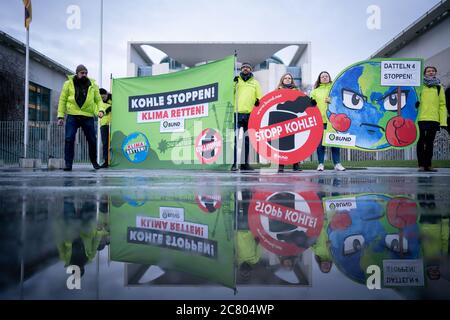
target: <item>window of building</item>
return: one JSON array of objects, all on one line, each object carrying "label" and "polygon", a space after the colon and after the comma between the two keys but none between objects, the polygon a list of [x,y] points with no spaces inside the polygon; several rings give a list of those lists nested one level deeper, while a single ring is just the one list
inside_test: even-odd
[{"label": "window of building", "polygon": [[29,121],[50,121],[50,89],[40,86],[34,83],[30,82],[29,87]]},{"label": "window of building", "polygon": [[172,71],[176,71],[183,70],[184,68],[184,66],[182,64],[175,60],[167,56],[163,59],[162,59],[160,63],[169,63],[169,70]]},{"label": "window of building", "polygon": [[270,57],[272,58],[267,59],[261,63],[255,66],[254,70],[256,71],[261,70],[265,70],[269,69],[269,65],[272,64],[283,64],[283,61],[279,58],[275,56]]},{"label": "window of building", "polygon": [[152,67],[150,66],[139,66],[138,69],[138,77],[152,76]]}]

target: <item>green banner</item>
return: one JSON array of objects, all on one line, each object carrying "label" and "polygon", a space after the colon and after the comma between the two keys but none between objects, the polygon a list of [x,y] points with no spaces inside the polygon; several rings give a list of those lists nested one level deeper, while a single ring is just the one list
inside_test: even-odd
[{"label": "green banner", "polygon": [[234,122],[233,115],[234,96],[233,89],[233,82],[235,59],[233,55],[224,59],[182,71],[150,77],[124,78],[113,80],[113,110],[111,132],[112,167],[120,169],[129,168],[144,169],[148,168],[205,169],[226,170],[233,157]]},{"label": "green banner", "polygon": [[323,136],[323,145],[369,151],[379,151],[393,148],[398,149],[413,146],[418,139],[417,112],[416,104],[420,96],[420,87],[422,80],[422,59],[373,59],[356,63],[348,67],[338,75],[331,88],[329,95],[331,101],[327,110],[327,120],[328,124]]},{"label": "green banner", "polygon": [[137,194],[132,191],[128,194],[111,199],[110,222],[110,252],[111,260],[146,265],[153,265],[168,271],[178,271],[235,289],[235,276],[233,218],[233,200],[230,192],[224,195],[207,193],[176,194]]}]

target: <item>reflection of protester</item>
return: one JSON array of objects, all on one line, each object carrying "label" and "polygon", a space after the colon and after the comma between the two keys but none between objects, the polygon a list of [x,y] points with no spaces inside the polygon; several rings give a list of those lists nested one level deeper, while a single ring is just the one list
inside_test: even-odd
[{"label": "reflection of protester", "polygon": [[[234,78],[235,84],[235,91],[237,91],[237,106],[235,111],[237,111],[237,127],[238,133],[241,127],[242,127],[244,131],[245,163],[239,167],[242,170],[253,170],[249,164],[249,153],[250,147],[249,138],[247,133],[250,114],[255,106],[259,106],[259,100],[262,96],[260,85],[258,81],[253,77],[252,68],[249,63],[243,63],[241,69],[240,75]],[[238,171],[237,162],[237,151],[238,147],[235,135],[234,160],[231,169],[233,171]]]},{"label": "reflection of protester", "polygon": [[237,200],[236,213],[235,211],[237,225],[236,240],[236,260],[238,267],[240,279],[244,282],[248,282],[255,265],[261,261],[262,253],[259,242],[249,230],[248,219],[248,214],[250,202],[252,198],[252,191],[243,189],[242,191],[235,194]]},{"label": "reflection of protester", "polygon": [[279,257],[280,261],[280,265],[278,269],[274,271],[274,275],[278,277],[280,279],[288,283],[293,284],[298,284],[300,283],[300,279],[298,275],[296,274],[295,270],[298,269],[297,260],[299,259],[295,256],[281,256]]},{"label": "reflection of protester", "polygon": [[82,276],[84,273],[84,266],[89,262],[93,260],[97,252],[103,249],[108,243],[109,232],[107,232],[103,222],[97,224],[95,217],[95,202],[89,201],[85,201],[81,202],[76,199],[65,199],[64,204],[64,212],[63,216],[57,219],[55,229],[55,237],[59,245],[57,245],[60,259],[65,262],[65,267],[72,265],[77,265],[80,269]]},{"label": "reflection of protester", "polygon": [[109,165],[109,142],[110,136],[109,132],[111,119],[112,103],[112,95],[107,92],[103,87],[99,90],[102,100],[105,106],[105,115],[101,118],[100,123],[101,136],[102,140],[103,157],[104,163],[100,166],[103,168],[107,168]]},{"label": "reflection of protester", "polygon": [[258,242],[250,231],[238,230],[236,233],[236,258],[238,266],[239,271],[239,275],[242,281],[246,282],[250,280],[252,269],[253,271],[253,266],[257,264],[261,259],[262,254]]},{"label": "reflection of protester", "polygon": [[325,215],[323,227],[320,234],[315,244],[312,245],[312,249],[314,253],[316,262],[317,262],[319,268],[322,273],[329,273],[333,265],[332,258],[329,246],[330,242],[328,238],[327,231],[328,225],[329,225],[327,217]]},{"label": "reflection of protester", "polygon": [[58,126],[64,125],[64,117],[67,113],[65,132],[65,147],[64,151],[65,165],[64,171],[71,171],[73,162],[75,138],[79,127],[81,127],[87,139],[89,150],[89,158],[95,170],[100,168],[97,162],[96,157],[97,148],[96,143],[96,131],[94,123],[94,117],[98,114],[99,118],[103,117],[104,113],[104,109],[99,90],[94,80],[87,77],[88,71],[85,66],[79,65],[76,69],[76,75],[72,76],[65,82],[60,96],[58,108]]},{"label": "reflection of protester", "polygon": [[[280,79],[277,89],[287,89],[298,90],[298,89],[294,82],[292,74],[288,73],[285,73]],[[299,163],[294,163],[293,166],[293,171],[302,171],[300,168]],[[284,171],[284,165],[280,164],[279,163],[278,172],[280,172],[280,173]]]},{"label": "reflection of protester", "polygon": [[[425,210],[420,219],[420,230],[422,251],[425,264],[425,273],[430,280],[439,280],[441,276],[440,263],[442,261],[448,260],[450,256],[449,237],[449,218],[433,214],[426,210]],[[428,204],[425,208],[429,208]]]},{"label": "reflection of protester", "polygon": [[417,144],[417,155],[419,171],[423,171],[434,172],[438,170],[432,168],[433,146],[436,134],[440,127],[447,127],[447,112],[445,104],[445,95],[444,90],[438,78],[436,78],[437,69],[433,66],[427,66],[424,70],[423,84],[419,102],[415,105],[419,108],[418,113],[418,123],[420,134]]},{"label": "reflection of protester", "polygon": [[[327,113],[328,105],[331,101],[329,95],[332,85],[331,77],[328,72],[322,71],[319,75],[315,83],[313,91],[311,93],[311,97],[313,105],[317,105],[321,113],[324,126],[325,131],[327,127]],[[345,169],[340,162],[340,148],[336,147],[331,147],[332,161],[333,161],[335,170],[340,171],[344,171]],[[325,148],[322,144],[322,139],[317,149],[317,153],[318,159],[319,164],[316,171],[323,171],[324,169]]]}]

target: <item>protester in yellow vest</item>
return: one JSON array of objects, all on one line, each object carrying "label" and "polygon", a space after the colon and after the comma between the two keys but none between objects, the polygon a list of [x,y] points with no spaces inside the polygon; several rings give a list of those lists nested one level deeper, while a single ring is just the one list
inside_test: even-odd
[{"label": "protester in yellow vest", "polygon": [[420,135],[417,144],[417,155],[419,171],[437,172],[432,166],[433,148],[435,136],[440,127],[445,128],[447,125],[447,113],[444,89],[440,83],[440,79],[436,78],[437,68],[433,66],[427,66],[424,70],[424,76],[420,99],[421,100],[415,104],[418,108],[418,123]]},{"label": "protester in yellow vest", "polygon": [[250,231],[246,230],[238,230],[236,233],[236,259],[239,271],[240,278],[244,281],[248,281],[251,275],[252,270],[255,265],[260,262],[262,256],[261,249],[258,242]]},{"label": "protester in yellow vest", "polygon": [[328,237],[327,230],[329,224],[327,218],[325,218],[324,224],[320,234],[315,244],[314,243],[311,247],[314,253],[314,256],[319,268],[322,273],[329,273],[332,267],[333,262],[329,246],[330,246],[330,241]]},{"label": "protester in yellow vest", "polygon": [[100,129],[101,133],[102,143],[103,158],[104,162],[101,166],[103,168],[107,168],[109,165],[109,153],[110,125],[111,121],[112,101],[112,95],[105,90],[107,89],[101,88],[99,92],[102,98],[105,108],[105,115],[101,118],[100,123]]},{"label": "protester in yellow vest", "polygon": [[[332,85],[331,77],[327,71],[322,71],[319,75],[315,83],[314,88],[310,95],[312,100],[313,105],[317,105],[321,113],[324,125],[324,129],[328,128],[327,127],[327,113],[328,105],[331,101],[329,95]],[[340,171],[344,171],[345,169],[340,162],[340,148],[336,147],[331,147],[332,159],[334,166],[335,170]],[[325,148],[322,144],[322,139],[317,149],[317,153],[318,159],[319,164],[316,171],[323,171],[324,169]]]},{"label": "protester in yellow vest", "polygon": [[[293,77],[291,73],[285,73],[280,79],[277,89],[286,89],[299,90],[295,84],[294,81]],[[298,171],[296,172],[302,171],[300,168],[299,163],[294,163],[293,166],[293,171]],[[284,165],[280,164],[279,163],[278,172],[280,173],[284,172]]]},{"label": "protester in yellow vest", "polygon": [[[253,77],[252,66],[248,63],[243,63],[241,67],[241,71],[240,75],[234,78],[235,84],[235,94],[237,94],[237,106],[235,106],[235,113],[237,111],[237,127],[238,133],[241,127],[244,129],[245,160],[245,164],[240,166],[240,170],[253,170],[249,164],[249,150],[250,146],[248,134],[247,133],[250,114],[255,106],[259,106],[259,100],[262,96],[260,85],[258,81]],[[237,163],[237,151],[238,147],[235,135],[234,161],[231,170],[236,171],[238,170]]]},{"label": "protester in yellow vest", "polygon": [[442,262],[447,262],[450,254],[449,239],[449,218],[444,215],[436,215],[427,210],[420,216],[420,232],[421,246],[425,267],[425,272],[429,280],[438,280],[441,276],[441,269],[440,267]]},{"label": "protester in yellow vest", "polygon": [[101,214],[98,223],[96,220],[95,209],[96,207],[95,202],[88,200],[75,197],[68,197],[64,199],[64,208],[63,214],[59,214],[54,221],[54,237],[57,243],[59,257],[64,263],[64,268],[74,264],[80,268],[81,277],[84,273],[84,269],[85,265],[93,260],[97,253],[103,249],[109,241],[109,235],[107,223],[107,214]]},{"label": "protester in yellow vest", "polygon": [[95,170],[100,168],[96,158],[97,149],[96,138],[96,132],[94,118],[97,114],[100,119],[104,114],[104,108],[99,91],[98,87],[94,80],[87,77],[88,71],[84,65],[79,65],[76,69],[76,75],[69,76],[62,89],[59,101],[57,117],[59,126],[64,125],[64,116],[67,114],[65,129],[65,146],[64,150],[65,166],[64,171],[71,171],[73,163],[75,138],[78,130],[81,126],[88,142],[90,160]]}]

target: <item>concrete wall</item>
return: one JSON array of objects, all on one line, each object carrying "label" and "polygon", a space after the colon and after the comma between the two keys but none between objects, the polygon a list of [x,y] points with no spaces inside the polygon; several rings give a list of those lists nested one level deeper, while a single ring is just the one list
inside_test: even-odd
[{"label": "concrete wall", "polygon": [[[25,54],[17,51],[0,43],[0,121],[21,121],[24,117],[24,98]],[[58,72],[30,58],[30,81],[47,88],[51,90],[50,120],[56,120],[57,109],[59,96],[64,82],[68,78],[63,74]]]},{"label": "concrete wall", "polygon": [[450,84],[450,19],[448,18],[432,29],[410,43],[391,56],[394,58],[425,58],[425,65],[433,65],[437,67],[438,71],[438,76],[446,87]]},{"label": "concrete wall", "polygon": [[67,76],[45,66],[33,60],[30,60],[30,81],[47,88],[51,89],[50,98],[51,109],[50,116],[50,121],[56,121],[59,98],[64,83],[67,79]]},{"label": "concrete wall", "polygon": [[24,57],[14,50],[0,44],[0,121],[10,121],[23,119],[24,91],[24,83],[25,61]]},{"label": "concrete wall", "polygon": [[302,89],[306,91],[308,91],[312,86],[312,78],[311,71],[312,73],[311,62],[311,44],[308,44],[308,45],[302,54],[300,59],[297,65],[301,68],[302,86],[301,90]]},{"label": "concrete wall", "polygon": [[286,73],[286,66],[284,65],[271,63],[269,65],[269,69],[260,70],[254,72],[255,79],[259,81],[263,95],[271,91],[275,90],[278,84],[279,80],[284,73]]},{"label": "concrete wall", "polygon": [[169,67],[169,63],[164,63],[162,64],[154,64],[152,67],[152,75],[155,75],[166,74],[170,72]]},{"label": "concrete wall", "polygon": [[441,80],[442,84],[446,87],[450,86],[450,47],[448,47],[448,48],[426,60],[426,65],[432,65],[437,67],[438,71],[437,77]]},{"label": "concrete wall", "polygon": [[142,58],[138,53],[131,43],[128,43],[127,60],[127,76],[129,77],[133,77],[137,76],[138,66],[144,65],[148,65]]}]

